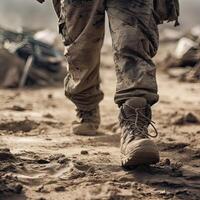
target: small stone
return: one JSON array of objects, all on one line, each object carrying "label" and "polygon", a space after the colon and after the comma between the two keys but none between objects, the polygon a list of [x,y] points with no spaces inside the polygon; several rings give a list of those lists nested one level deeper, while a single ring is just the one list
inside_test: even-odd
[{"label": "small stone", "polygon": [[41,164],[47,164],[51,162],[49,160],[41,159],[40,159],[36,161],[38,162],[36,163]]},{"label": "small stone", "polygon": [[110,153],[108,152],[101,152],[102,155],[110,155]]},{"label": "small stone", "polygon": [[41,133],[39,134],[45,134],[45,130],[43,129],[42,128],[39,132]]},{"label": "small stone", "polygon": [[179,195],[189,195],[190,194],[188,190],[184,189],[186,190],[177,190],[176,193],[177,197]]},{"label": "small stone", "polygon": [[174,165],[175,169],[180,169],[183,165],[183,163],[181,162],[176,162]]},{"label": "small stone", "polygon": [[170,192],[168,192],[165,190],[161,190],[157,192],[159,193],[158,194],[162,196],[165,196],[170,195]]},{"label": "small stone", "polygon": [[10,160],[15,159],[14,155],[12,154],[11,153],[9,149],[0,149],[0,161],[6,160]]},{"label": "small stone", "polygon": [[136,182],[132,182],[131,185],[131,187],[136,188],[138,185],[138,183]]},{"label": "small stone", "polygon": [[65,187],[63,186],[59,186],[55,187],[55,189],[56,192],[61,192],[65,191]]},{"label": "small stone", "polygon": [[22,192],[23,186],[21,184],[17,184],[15,187],[15,191],[18,195],[19,194]]},{"label": "small stone", "polygon": [[82,150],[81,153],[83,155],[88,155],[89,154],[87,150]]},{"label": "small stone", "polygon": [[170,166],[171,163],[170,159],[166,158],[168,159],[165,159],[164,164],[165,165]]},{"label": "small stone", "polygon": [[52,94],[48,94],[48,99],[52,99],[53,97],[53,95]]},{"label": "small stone", "polygon": [[39,193],[49,193],[51,192],[47,190],[44,185],[42,185],[38,187],[35,191]]},{"label": "small stone", "polygon": [[11,110],[16,111],[17,111],[21,112],[26,110],[26,109],[20,106],[16,105],[14,105],[11,109]]},{"label": "small stone", "polygon": [[59,158],[58,161],[59,164],[65,164],[69,162],[71,160],[68,158],[63,157],[65,158]]},{"label": "small stone", "polygon": [[51,119],[55,118],[54,117],[52,114],[48,113],[48,114],[43,115],[43,117]]}]

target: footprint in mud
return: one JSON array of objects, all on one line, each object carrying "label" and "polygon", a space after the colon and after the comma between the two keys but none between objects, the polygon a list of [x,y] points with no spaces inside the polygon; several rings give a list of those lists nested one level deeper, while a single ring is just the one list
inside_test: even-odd
[{"label": "footprint in mud", "polygon": [[[57,154],[45,157],[42,157],[33,153],[27,153],[25,156],[23,152],[23,156],[22,156],[16,160],[18,161],[10,163],[15,167],[13,171],[9,170],[7,170],[7,172],[11,172],[17,177],[19,181],[25,185],[30,185],[34,186],[47,183],[51,181],[64,180],[71,180],[84,177],[88,174],[94,173],[95,169],[91,166],[79,161],[70,159],[65,156],[66,155],[61,154]],[[9,154],[12,159],[16,159],[13,157]],[[2,156],[3,158],[3,153]]]},{"label": "footprint in mud", "polygon": [[[183,199],[190,199],[199,200],[200,198],[200,179],[198,171],[191,168],[187,169],[187,166],[183,166],[182,163],[173,163],[168,159],[166,159],[155,165],[149,166],[141,166],[137,168],[136,168],[132,171],[128,171],[128,173],[117,181],[122,182],[133,181],[135,181],[139,184],[144,184],[153,187],[156,194],[160,196],[160,195],[166,198],[169,197],[168,199],[172,199],[175,197],[183,197]],[[161,194],[159,191],[162,191],[165,190],[165,192]],[[191,197],[192,195],[192,198],[188,198]],[[186,191],[188,192],[183,192]]]},{"label": "footprint in mud", "polygon": [[[130,191],[127,195],[127,191],[126,193],[123,193],[123,191],[120,187],[120,186],[115,184],[111,182],[106,182],[103,184],[96,184],[95,187],[90,188],[90,189],[87,193],[84,199],[110,199],[117,200],[124,199],[128,200],[131,199],[135,199],[136,197],[138,195],[133,195]],[[138,199],[140,199],[141,198],[136,198]],[[133,198],[134,196],[135,198]]]},{"label": "footprint in mud", "polygon": [[58,177],[63,180],[70,180],[74,179],[81,178],[85,177],[87,174],[94,173],[95,171],[95,169],[93,167],[83,163],[83,162],[76,161],[72,160],[71,162],[70,160],[65,168],[62,168],[53,176]]}]

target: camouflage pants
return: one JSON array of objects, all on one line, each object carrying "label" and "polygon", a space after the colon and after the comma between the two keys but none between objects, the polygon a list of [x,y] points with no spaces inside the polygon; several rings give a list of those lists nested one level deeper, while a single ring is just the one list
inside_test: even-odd
[{"label": "camouflage pants", "polygon": [[63,38],[66,49],[66,55],[68,62],[68,73],[65,82],[65,94],[79,109],[88,110],[95,108],[99,102],[103,99],[103,94],[100,88],[99,65],[100,67],[100,51],[104,40],[105,22],[105,12],[107,12],[110,26],[110,30],[113,44],[114,60],[116,65],[117,83],[115,102],[120,106],[128,99],[134,97],[145,97],[151,106],[158,101],[155,64],[152,61],[152,57],[156,54],[158,46],[158,29],[153,14],[153,0],[131,0],[127,1],[121,0],[53,0],[55,9],[59,18],[59,30]]}]

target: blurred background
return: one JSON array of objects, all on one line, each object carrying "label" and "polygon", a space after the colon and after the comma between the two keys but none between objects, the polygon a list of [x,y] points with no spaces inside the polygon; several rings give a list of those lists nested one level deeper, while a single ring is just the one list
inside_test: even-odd
[{"label": "blurred background", "polygon": [[[56,19],[54,11],[52,7],[52,1],[50,0],[46,0],[45,4],[41,5],[34,0],[2,0],[0,4],[0,25],[2,25],[8,28],[16,29],[20,26],[24,26],[34,28],[47,28],[47,27],[53,30],[56,30]],[[182,25],[181,28],[185,28],[187,29],[193,26],[198,23],[199,23],[200,13],[199,11],[200,7],[200,1],[198,0],[182,0],[180,1],[181,5],[181,20],[180,20]]]},{"label": "blurred background", "polygon": [[[61,39],[58,34],[57,27],[57,22],[58,20],[53,7],[52,0],[48,0],[43,4],[38,3],[36,0],[3,0],[0,5],[0,42],[1,44],[0,59],[1,70],[2,74],[7,74],[8,79],[2,78],[0,82],[0,85],[4,87],[17,87],[21,85],[28,85],[33,86],[37,85],[41,86],[50,85],[55,85],[56,82],[62,83],[65,73],[66,60],[63,56],[63,50],[64,48]],[[180,0],[181,14],[179,21],[181,25],[174,29],[173,23],[165,24],[160,26],[160,48],[155,60],[158,67],[173,76],[178,77],[185,80],[185,73],[192,68],[197,69],[197,75],[195,74],[195,82],[199,81],[200,37],[200,30],[199,21],[200,15],[199,11],[200,7],[200,0]],[[105,41],[102,51],[102,66],[107,67],[112,67],[113,65],[111,42],[108,27]],[[20,63],[16,70],[16,62]],[[11,77],[19,77],[13,81]],[[9,64],[7,60],[13,60]],[[52,80],[49,81],[49,77],[53,77]],[[194,81],[194,80],[189,77],[190,81]],[[175,52],[171,53],[175,48]],[[188,69],[184,67],[188,65]],[[31,55],[34,59],[34,62],[31,57]]]}]

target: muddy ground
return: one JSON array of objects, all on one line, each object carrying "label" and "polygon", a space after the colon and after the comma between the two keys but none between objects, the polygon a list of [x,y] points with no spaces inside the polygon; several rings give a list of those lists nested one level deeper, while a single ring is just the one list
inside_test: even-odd
[{"label": "muddy ground", "polygon": [[56,88],[13,90],[0,90],[0,200],[23,200],[27,199],[54,200],[104,200],[141,199],[146,200],[169,199],[200,200],[200,126],[199,122],[200,114],[200,84],[180,83],[173,79],[169,79],[163,72],[158,72],[160,102],[153,107],[154,119],[160,136],[156,139],[161,153],[161,163],[150,167],[144,166],[131,171],[126,171],[120,167],[119,142],[120,137],[117,122],[117,108],[113,101],[113,96],[115,88],[115,81],[114,70],[105,67],[102,71],[102,86],[105,93],[105,98],[101,105],[102,123],[99,133],[96,137],[83,137],[75,136],[70,133],[70,126],[75,114],[73,105],[65,99],[62,87]]}]

